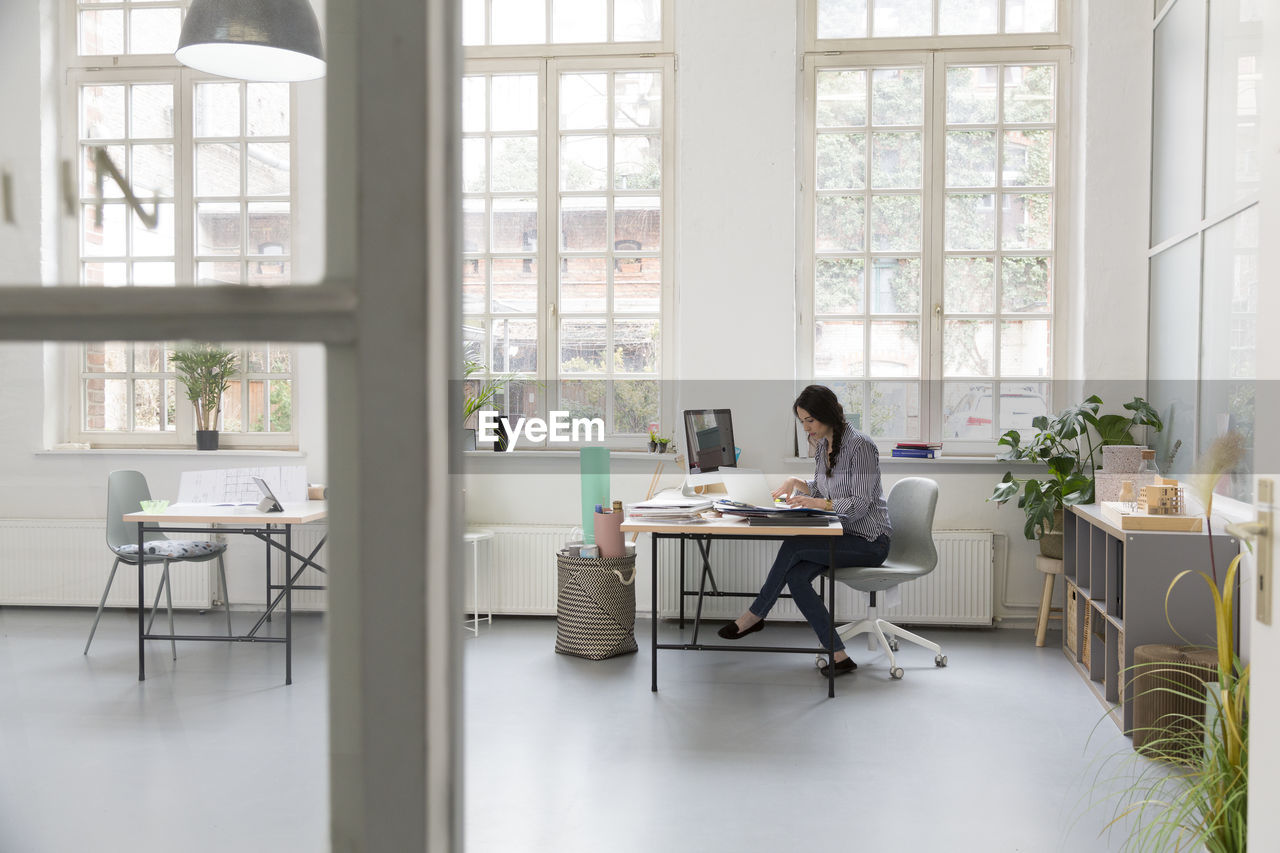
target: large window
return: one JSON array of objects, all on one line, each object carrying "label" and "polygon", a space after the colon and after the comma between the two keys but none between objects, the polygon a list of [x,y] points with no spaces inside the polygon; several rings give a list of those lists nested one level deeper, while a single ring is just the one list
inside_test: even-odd
[{"label": "large window", "polygon": [[[83,286],[286,285],[291,276],[294,152],[291,90],[289,84],[230,82],[177,67],[172,57],[185,4],[135,3],[79,3],[71,19],[77,57],[68,76],[66,126],[73,128],[79,192],[75,236],[67,241]],[[175,344],[110,341],[81,345],[69,356],[68,385],[74,389],[68,438],[100,445],[184,446],[194,442],[193,412],[168,360]],[[227,446],[295,446],[293,417],[294,367],[291,348],[265,342],[226,343],[239,354],[239,374],[224,398],[221,430]],[[112,68],[103,68],[102,54],[113,54]]]},{"label": "large window", "polygon": [[[1051,406],[1054,302],[1060,270],[1063,50],[987,47],[980,51],[881,51],[875,33],[894,37],[975,32],[998,44],[1002,33],[1053,30],[1054,3],[1042,3],[1029,31],[1028,4],[968,3],[972,29],[948,29],[955,3],[880,3],[816,2],[817,37],[805,59],[805,140],[802,169],[801,307],[809,312],[801,354],[814,379],[836,388],[852,421],[879,440],[944,440],[950,445],[990,446],[1007,429],[1024,428]],[[903,14],[917,5],[921,19],[908,27]]]},{"label": "large window", "polygon": [[[494,405],[509,415],[546,417],[550,410],[568,411],[571,417],[601,417],[616,444],[640,443],[652,424],[669,420],[660,388],[670,361],[661,328],[670,309],[669,246],[671,104],[667,95],[673,60],[662,51],[660,6],[657,2],[567,3],[556,0],[548,14],[538,3],[526,4],[524,46],[473,50],[462,82],[464,258],[462,270],[465,358],[506,383]],[[570,9],[586,15],[574,31],[579,42],[600,38],[600,45],[577,44],[579,57],[545,57]],[[513,45],[510,15],[499,24],[499,0],[491,0],[490,45]],[[655,41],[651,55],[635,56],[623,33]],[[468,31],[480,44],[486,28],[475,22]],[[487,8],[482,1],[466,7],[476,17]],[[483,59],[496,52],[504,59]]]}]

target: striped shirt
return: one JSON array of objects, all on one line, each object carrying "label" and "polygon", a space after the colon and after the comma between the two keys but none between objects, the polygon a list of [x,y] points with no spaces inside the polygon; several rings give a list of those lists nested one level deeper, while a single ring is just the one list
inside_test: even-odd
[{"label": "striped shirt", "polygon": [[810,495],[832,500],[835,511],[839,513],[845,532],[873,541],[883,534],[892,533],[886,503],[882,490],[878,449],[868,436],[854,429],[846,423],[842,443],[830,476],[826,473],[830,438],[820,439],[817,445],[815,478],[806,483]]}]

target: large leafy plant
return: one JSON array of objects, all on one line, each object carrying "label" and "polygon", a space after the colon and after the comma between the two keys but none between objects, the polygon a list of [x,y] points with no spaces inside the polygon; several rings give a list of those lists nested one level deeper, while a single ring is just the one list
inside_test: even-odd
[{"label": "large leafy plant", "polygon": [[[476,412],[488,406],[510,377],[485,377],[485,364],[469,359],[464,362],[463,380],[464,384],[463,420],[465,424]],[[480,378],[473,378],[476,374],[480,374]]]},{"label": "large leafy plant", "polygon": [[1132,429],[1141,426],[1162,430],[1163,423],[1155,409],[1140,396],[1122,406],[1129,414],[1098,414],[1104,402],[1094,395],[1054,416],[1038,416],[1032,422],[1033,431],[1025,440],[1020,430],[1010,430],[1000,437],[998,445],[1006,449],[999,458],[1042,463],[1047,466],[1047,476],[1019,479],[1007,471],[988,499],[1001,504],[1017,497],[1017,504],[1027,514],[1023,532],[1027,539],[1038,539],[1053,530],[1055,514],[1065,506],[1094,502],[1094,471],[1101,461],[1101,448],[1108,445],[1135,444]]},{"label": "large leafy plant", "polygon": [[204,343],[184,345],[170,354],[169,359],[186,388],[187,397],[195,407],[197,429],[205,431],[216,430],[223,396],[238,371],[238,357],[236,353],[214,344]]}]

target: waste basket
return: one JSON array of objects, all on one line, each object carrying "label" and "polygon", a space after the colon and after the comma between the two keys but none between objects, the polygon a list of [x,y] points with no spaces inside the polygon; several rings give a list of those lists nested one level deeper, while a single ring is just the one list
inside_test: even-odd
[{"label": "waste basket", "polygon": [[614,558],[582,558],[562,551],[557,554],[557,623],[555,652],[597,660],[638,651],[634,635],[636,558],[634,553]]}]

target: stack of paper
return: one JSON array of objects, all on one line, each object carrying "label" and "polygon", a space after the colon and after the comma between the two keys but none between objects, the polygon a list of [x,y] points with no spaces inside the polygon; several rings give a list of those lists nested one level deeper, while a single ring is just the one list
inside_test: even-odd
[{"label": "stack of paper", "polygon": [[635,518],[674,520],[686,520],[698,517],[700,513],[711,509],[713,504],[710,500],[699,497],[690,497],[678,494],[664,494],[628,507],[628,516]]}]

